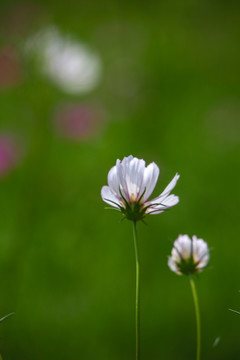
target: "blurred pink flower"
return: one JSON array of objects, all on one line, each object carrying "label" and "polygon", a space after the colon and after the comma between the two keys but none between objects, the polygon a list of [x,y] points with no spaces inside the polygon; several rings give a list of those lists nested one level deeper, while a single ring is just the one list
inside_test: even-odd
[{"label": "blurred pink flower", "polygon": [[69,139],[77,141],[88,139],[96,134],[100,128],[101,123],[103,122],[103,118],[104,114],[102,109],[93,105],[67,104],[69,105],[64,105],[59,108],[56,114],[55,121],[55,127],[58,133],[62,136]]},{"label": "blurred pink flower", "polygon": [[0,177],[4,176],[5,174],[9,172],[16,167],[19,162],[22,153],[20,145],[16,138],[12,135],[0,134]]},{"label": "blurred pink flower", "polygon": [[21,78],[21,73],[20,60],[16,50],[10,47],[6,47],[1,49],[0,50],[0,89],[4,89],[16,85],[20,82]]}]

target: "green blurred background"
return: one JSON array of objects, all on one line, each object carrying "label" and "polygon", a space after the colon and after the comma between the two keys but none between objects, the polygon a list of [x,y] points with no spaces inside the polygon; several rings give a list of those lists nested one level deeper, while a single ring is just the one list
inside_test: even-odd
[{"label": "green blurred background", "polygon": [[[126,1],[108,0],[94,1],[54,0],[30,2],[1,0],[0,7],[0,292],[0,317],[14,310],[15,315],[0,324],[0,350],[4,360],[50,360],[54,359],[85,360],[134,360],[134,326],[135,266],[131,222],[121,221],[118,213],[105,210],[100,195],[101,187],[107,183],[107,173],[117,160],[130,154],[158,164],[161,170],[159,181],[153,195],[158,195],[178,171],[181,177],[173,193],[180,196],[180,203],[168,212],[147,218],[147,225],[138,225],[141,266],[141,327],[142,360],[189,360],[195,357],[195,322],[190,287],[187,278],[175,275],[167,268],[167,258],[171,250],[171,242],[181,233],[194,234],[206,240],[212,249],[210,266],[196,281],[199,294],[202,318],[203,359],[240,359],[240,315],[229,312],[229,307],[240,311],[239,212],[240,73],[239,69],[240,1]],[[99,67],[83,70],[78,89],[72,90],[68,78],[62,78],[61,85],[47,73],[42,56],[44,45],[36,36],[43,28],[46,34],[50,28],[76,44],[82,43],[97,59]],[[56,77],[66,73],[69,62],[65,58]],[[85,90],[80,87],[92,77],[96,80]],[[88,78],[81,80],[87,70],[91,72]],[[218,345],[213,347],[216,338],[220,338]]]}]

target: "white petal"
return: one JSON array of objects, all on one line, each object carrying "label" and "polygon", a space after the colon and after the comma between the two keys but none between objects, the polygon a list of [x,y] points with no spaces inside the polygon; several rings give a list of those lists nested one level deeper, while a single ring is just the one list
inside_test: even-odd
[{"label": "white petal", "polygon": [[209,260],[209,254],[206,254],[199,263],[198,262],[197,268],[200,269],[204,268],[207,264]]},{"label": "white petal", "polygon": [[169,195],[169,194],[173,189],[175,187],[178,180],[180,176],[178,173],[177,173],[172,180],[165,189],[160,195],[162,197]]},{"label": "white petal", "polygon": [[177,174],[175,176],[165,189],[158,197],[150,201],[153,202],[153,201],[156,202],[160,202],[163,198],[167,197],[174,187],[175,187],[178,180],[180,176],[181,175]]},{"label": "white petal", "polygon": [[162,204],[166,207],[171,207],[176,205],[179,201],[179,197],[174,195],[175,194],[172,194],[170,195],[164,199],[161,203]]},{"label": "white petal", "polygon": [[186,260],[190,258],[193,250],[193,246],[192,241],[189,237],[188,235],[179,235],[179,236],[175,242],[174,241],[174,246],[178,251],[182,258]]},{"label": "white petal", "polygon": [[177,263],[181,262],[181,259],[179,250],[176,248],[174,246],[171,252],[171,255],[175,262]]},{"label": "white petal", "polygon": [[112,191],[109,186],[103,186],[101,190],[101,194],[103,201],[104,201],[114,207],[119,208],[120,205],[121,207],[121,204],[118,198]]},{"label": "white petal", "polygon": [[193,254],[194,260],[195,262],[199,262],[198,267],[198,268],[202,268],[207,265],[208,262],[210,257],[209,252],[208,246],[206,242],[202,239],[199,239],[195,236],[193,236]]},{"label": "white petal", "polygon": [[180,275],[181,275],[181,272],[179,270],[175,261],[172,257],[169,257],[168,260],[168,265],[171,270],[176,273]]},{"label": "white petal", "polygon": [[149,207],[146,212],[146,214],[153,215],[155,215],[163,213],[165,209],[164,210],[160,210]]},{"label": "white petal", "polygon": [[173,206],[177,204],[179,201],[179,197],[174,195],[172,195],[168,196],[171,191],[175,186],[180,176],[181,175],[176,174],[175,176],[165,189],[158,197],[147,202],[146,201],[146,206],[152,205],[149,209],[148,207],[147,213],[152,213],[150,212],[154,210],[153,214],[158,214],[162,212],[168,208]]},{"label": "white petal", "polygon": [[129,163],[134,157],[131,155],[127,156],[129,157],[123,157],[125,158],[121,161],[124,162],[128,162]]},{"label": "white petal", "polygon": [[[120,184],[120,180],[117,173],[117,166],[118,165],[112,167],[108,174],[108,184],[110,188],[114,194],[119,196],[120,195],[119,190]],[[118,161],[117,159],[117,164],[118,164],[119,159]]]},{"label": "white petal", "polygon": [[143,198],[143,202],[145,202],[149,197],[152,193],[156,185],[158,179],[159,173],[159,169],[157,165],[153,162],[146,167],[144,171],[144,175],[143,180],[140,191],[140,195],[145,191]]},{"label": "white petal", "polygon": [[136,200],[138,199],[143,178],[144,171],[145,167],[145,161],[141,159],[134,158],[131,156],[125,157],[122,161],[117,164],[117,175],[121,185],[121,191],[123,195],[127,201]]},{"label": "white petal", "polygon": [[[179,197],[172,194],[171,195],[162,200],[160,199],[162,198],[158,198],[148,202],[147,204],[145,205],[153,203],[147,210],[146,213],[153,214],[157,214],[161,213],[167,209],[175,205],[179,202]],[[160,201],[158,205],[157,201]]]},{"label": "white petal", "polygon": [[118,189],[121,197],[121,193],[127,201],[129,200],[128,191],[126,183],[125,175],[125,167],[127,162],[127,165],[130,157],[128,158],[125,157],[122,161],[118,160],[117,159],[116,168],[116,175],[118,179],[119,183],[119,186],[120,190]]},{"label": "white petal", "polygon": [[139,197],[140,190],[143,180],[144,173],[145,167],[145,161],[141,159],[134,158],[130,161],[128,171],[126,174],[126,181],[128,189],[128,192],[130,196],[136,199]]}]

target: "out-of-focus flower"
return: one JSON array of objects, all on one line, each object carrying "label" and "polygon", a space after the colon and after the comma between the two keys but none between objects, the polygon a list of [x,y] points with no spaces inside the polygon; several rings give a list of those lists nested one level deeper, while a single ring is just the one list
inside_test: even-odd
[{"label": "out-of-focus flower", "polygon": [[209,254],[209,249],[207,243],[203,239],[199,239],[195,236],[192,237],[192,239],[187,235],[179,235],[179,237],[175,240],[173,249],[171,250],[171,255],[168,259],[168,264],[170,269],[174,272],[180,275],[184,274],[187,275],[194,274],[202,271],[207,264],[209,260],[210,255]]},{"label": "out-of-focus flower", "polygon": [[26,44],[26,48],[27,54],[35,55],[39,61],[39,65],[43,73],[54,83],[65,92],[72,94],[76,94],[87,93],[95,89],[100,80],[102,69],[100,57],[96,53],[89,49],[86,45],[74,40],[68,36],[63,36],[56,27],[52,27],[44,29],[29,39]]},{"label": "out-of-focus flower", "polygon": [[117,160],[116,165],[108,172],[108,186],[103,186],[101,192],[102,200],[109,204],[124,214],[127,219],[135,221],[142,220],[147,214],[158,214],[180,202],[178,196],[173,195],[169,195],[179,179],[179,175],[177,173],[163,192],[155,199],[147,201],[156,186],[159,174],[159,167],[153,162],[146,167],[144,159],[139,159],[130,155],[121,161]]},{"label": "out-of-focus flower", "polygon": [[90,105],[72,104],[68,104],[60,107],[57,111],[55,118],[55,128],[58,133],[65,138],[72,140],[79,141],[87,139],[95,135],[100,128],[104,113],[98,106]]},{"label": "out-of-focus flower", "polygon": [[17,53],[16,50],[10,47],[8,47],[0,49],[0,89],[5,89],[14,86],[18,84],[21,78],[21,72],[20,61]]},{"label": "out-of-focus flower", "polygon": [[10,135],[2,134],[0,134],[0,177],[4,176],[5,174],[9,172],[17,166],[21,157],[22,153],[21,148],[19,143],[14,136]]}]

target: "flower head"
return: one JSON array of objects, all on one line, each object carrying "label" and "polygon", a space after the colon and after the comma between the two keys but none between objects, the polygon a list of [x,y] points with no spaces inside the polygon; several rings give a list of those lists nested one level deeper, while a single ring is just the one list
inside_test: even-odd
[{"label": "flower head", "polygon": [[202,271],[207,264],[209,260],[210,255],[209,254],[209,249],[207,243],[202,239],[198,239],[195,235],[191,238],[187,235],[179,235],[177,239],[175,240],[173,249],[172,250],[171,255],[168,260],[168,265],[171,270],[176,273],[180,275],[184,274],[187,275],[194,274]]},{"label": "flower head", "polygon": [[142,220],[147,214],[158,214],[180,202],[178,196],[173,195],[169,195],[172,190],[175,186],[179,177],[178,173],[176,175],[162,193],[155,199],[148,201],[148,199],[152,193],[156,185],[159,174],[159,168],[154,162],[146,166],[144,159],[139,159],[130,155],[121,161],[117,160],[116,165],[112,167],[108,174],[108,186],[103,186],[101,192],[102,200],[109,204],[124,214],[127,219],[135,221]]}]

